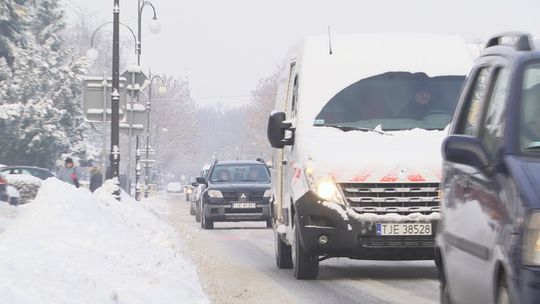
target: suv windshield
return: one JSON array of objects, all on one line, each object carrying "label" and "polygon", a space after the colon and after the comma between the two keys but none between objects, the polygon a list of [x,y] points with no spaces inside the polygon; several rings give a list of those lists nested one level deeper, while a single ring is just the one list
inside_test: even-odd
[{"label": "suv windshield", "polygon": [[314,125],[340,128],[345,131],[354,130],[368,131],[377,128],[383,130],[403,130],[417,128],[432,130],[437,129],[444,129],[450,122],[465,76],[446,76],[428,77],[425,73],[390,72],[361,80],[351,85],[340,92],[329,101],[315,119]]},{"label": "suv windshield", "polygon": [[523,82],[521,107],[520,114],[520,127],[519,142],[521,151],[535,157],[540,157],[540,64],[536,64],[526,67]]},{"label": "suv windshield", "polygon": [[264,165],[259,165],[256,164],[252,165],[216,165],[212,173],[211,182],[261,182],[270,183],[270,177],[268,171]]}]

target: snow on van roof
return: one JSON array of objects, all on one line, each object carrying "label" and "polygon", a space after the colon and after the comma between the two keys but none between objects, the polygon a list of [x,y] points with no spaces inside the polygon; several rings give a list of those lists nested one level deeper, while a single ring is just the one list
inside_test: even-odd
[{"label": "snow on van roof", "polygon": [[329,45],[328,36],[320,36],[308,37],[291,55],[291,60],[296,60],[299,77],[299,87],[300,109],[303,103],[310,103],[300,114],[305,123],[312,124],[314,118],[326,103],[335,95],[348,86],[362,79],[388,72],[422,72],[431,77],[446,75],[467,75],[474,59],[467,44],[461,37],[453,35],[402,34],[356,34],[352,35],[336,35],[332,37],[332,55],[329,54]]}]

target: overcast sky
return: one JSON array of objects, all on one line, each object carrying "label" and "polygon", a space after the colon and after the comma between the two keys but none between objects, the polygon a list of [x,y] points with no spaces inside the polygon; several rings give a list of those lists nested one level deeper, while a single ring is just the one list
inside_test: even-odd
[{"label": "overcast sky", "polygon": [[[233,106],[243,104],[249,101],[247,97],[260,78],[270,74],[292,46],[307,35],[326,33],[327,26],[331,25],[333,33],[380,32],[447,33],[458,34],[471,41],[478,41],[500,31],[523,30],[531,32],[540,38],[540,0],[389,0],[194,0],[151,0],[155,5],[162,27],[161,33],[157,36],[150,33],[147,27],[152,16],[149,6],[144,13],[144,21],[142,65],[145,69],[151,68],[153,72],[170,74],[174,76],[189,77],[193,97],[200,105],[219,102]],[[85,12],[95,12],[97,19],[112,20],[112,0],[63,0],[70,7],[83,8]],[[137,0],[121,0],[121,20],[136,29]],[[77,17],[69,7],[66,12],[73,18]]]}]

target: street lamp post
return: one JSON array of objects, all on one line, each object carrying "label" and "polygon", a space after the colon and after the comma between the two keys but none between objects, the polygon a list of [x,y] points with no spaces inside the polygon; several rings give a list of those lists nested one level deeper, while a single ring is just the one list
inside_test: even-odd
[{"label": "street lamp post", "polygon": [[[138,0],[138,6],[137,17],[138,25],[137,38],[138,42],[137,49],[137,63],[140,67],[141,62],[142,44],[142,15],[143,11],[146,6],[150,6],[153,11],[153,17],[150,24],[150,31],[155,34],[159,34],[161,27],[157,18],[156,10],[152,2],[145,0]],[[136,200],[140,200],[140,189],[139,185],[140,169],[140,162],[139,164],[140,157],[136,159],[136,171],[135,175],[136,191]],[[148,197],[147,184],[146,177],[145,180],[145,197]],[[147,114],[149,118],[149,114],[150,110],[149,102],[147,102],[148,107],[147,110]],[[147,124],[147,136],[148,138],[149,121],[148,117]],[[148,141],[146,149],[147,150],[146,157],[148,161]],[[137,95],[137,103],[139,103],[139,95]],[[148,163],[146,163],[146,170],[148,167]],[[150,94],[151,97],[151,91]]]},{"label": "street lamp post", "polygon": [[[86,53],[87,57],[92,60],[96,60],[99,55],[98,52],[94,47],[94,40],[97,32],[109,24],[113,24],[113,32],[114,30],[115,21],[107,22],[101,25],[95,29],[91,37],[90,49]],[[102,164],[104,169],[107,167],[104,160],[106,147],[105,141],[106,139],[105,129],[106,122],[107,124],[106,117],[106,106],[104,103],[103,110],[103,120],[104,124],[103,131],[103,155]],[[138,55],[138,48],[140,45],[137,40],[136,34],[134,32],[129,26],[123,23],[118,21],[118,26],[122,25],[125,28],[132,34],[134,40],[135,46],[135,51]],[[106,73],[104,76],[104,85],[107,86],[106,79]],[[105,178],[105,174],[103,174],[103,181]],[[104,94],[106,94],[106,90],[104,90]],[[110,132],[113,132],[112,127]],[[132,102],[131,104],[132,108],[133,106]],[[113,61],[114,63],[114,56]],[[114,78],[113,81],[114,84]],[[114,92],[114,86],[113,89]],[[112,143],[112,137],[111,140]]]},{"label": "street lamp post", "polygon": [[113,45],[112,68],[112,83],[111,106],[111,152],[110,154],[112,178],[116,184],[113,194],[117,200],[121,199],[119,183],[120,158],[119,131],[120,130],[119,125],[119,113],[120,99],[119,82],[120,74],[119,70],[120,64],[120,60],[119,56],[120,50],[119,45],[120,11],[119,0],[114,0],[113,15]]},{"label": "street lamp post", "polygon": [[147,102],[147,117],[146,140],[146,147],[145,155],[146,153],[145,176],[145,188],[144,197],[148,199],[149,168],[149,161],[148,163],[149,158],[150,136],[150,115],[152,95],[152,84],[155,79],[159,79],[162,85],[159,90],[161,95],[165,93],[164,81],[162,77],[158,75],[152,76],[150,74],[149,91]]}]

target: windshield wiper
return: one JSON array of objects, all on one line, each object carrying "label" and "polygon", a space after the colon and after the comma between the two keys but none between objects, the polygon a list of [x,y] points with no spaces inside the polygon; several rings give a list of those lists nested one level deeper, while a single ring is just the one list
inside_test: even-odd
[{"label": "windshield wiper", "polygon": [[212,182],[217,183],[229,182],[229,180],[217,179],[216,180],[212,180]]},{"label": "windshield wiper", "polygon": [[540,150],[540,144],[538,145],[530,146],[526,148],[525,149],[525,150],[530,151],[536,151]]},{"label": "windshield wiper", "polygon": [[353,126],[331,125],[333,124],[325,124],[323,125],[318,125],[320,126],[337,128],[345,132],[352,131],[356,131],[375,132],[384,135],[394,135],[386,132],[376,128],[361,127]]}]

